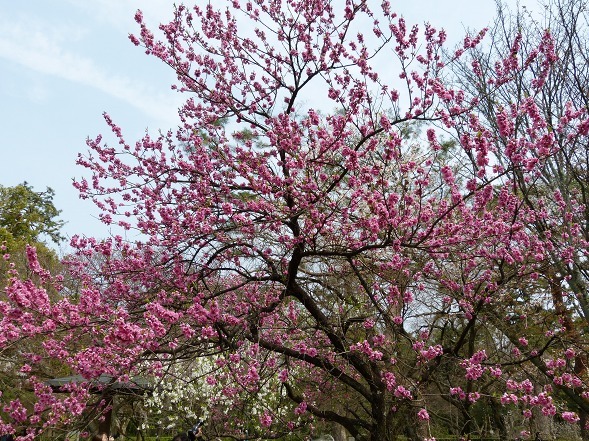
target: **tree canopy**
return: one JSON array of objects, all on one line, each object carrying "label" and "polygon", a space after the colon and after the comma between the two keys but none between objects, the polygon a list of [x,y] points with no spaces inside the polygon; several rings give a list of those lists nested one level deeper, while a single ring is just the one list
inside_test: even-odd
[{"label": "tree canopy", "polygon": [[[113,148],[99,137],[88,140],[89,152],[77,160],[92,176],[74,183],[82,196],[100,206],[102,222],[141,233],[135,242],[119,235],[103,240],[74,236],[75,253],[66,263],[80,290],[54,301],[46,294],[49,289],[63,290],[60,282],[39,265],[34,252],[27,253],[34,281],[13,274],[1,303],[0,351],[34,335],[43,341],[37,353],[20,353],[17,363],[38,401],[31,407],[14,398],[5,403],[0,429],[11,433],[26,426],[26,440],[48,427],[72,423],[91,401],[107,413],[109,402],[92,399],[93,380],[105,374],[120,382],[139,375],[154,382],[151,405],[166,396],[174,408],[169,390],[206,384],[207,402],[194,405],[207,415],[206,434],[231,439],[295,439],[318,422],[329,423],[360,441],[433,439],[437,434],[465,437],[495,433],[503,440],[544,432],[547,420],[570,423],[587,440],[588,400],[586,326],[586,271],[585,162],[577,147],[587,145],[589,118],[586,103],[559,94],[561,75],[578,55],[559,65],[562,47],[576,41],[566,27],[527,27],[528,39],[520,27],[492,30],[492,46],[485,46],[485,30],[466,36],[459,48],[448,50],[444,30],[408,24],[387,1],[232,0],[219,4],[177,5],[173,19],[152,32],[138,10],[135,18],[141,31],[130,40],[177,72],[177,90],[187,95],[178,131],[149,135],[131,145],[110,115],[104,117],[118,144]],[[55,394],[34,371],[35,365],[48,358],[88,380]],[[555,11],[570,3],[555,1]]]},{"label": "tree canopy", "polygon": [[59,232],[64,222],[58,219],[60,212],[53,204],[54,191],[50,188],[38,193],[26,182],[25,182],[13,187],[0,186],[0,239],[9,243],[16,241],[24,243],[37,243],[48,240],[56,244],[60,242],[63,238]]}]

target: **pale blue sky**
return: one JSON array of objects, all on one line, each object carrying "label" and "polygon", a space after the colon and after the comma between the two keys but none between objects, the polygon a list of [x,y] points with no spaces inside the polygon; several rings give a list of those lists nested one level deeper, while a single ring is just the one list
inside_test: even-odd
[{"label": "pale blue sky", "polygon": [[[109,232],[96,218],[97,213],[90,201],[80,201],[71,183],[74,177],[87,176],[87,172],[75,164],[77,153],[86,151],[85,138],[108,132],[101,115],[105,111],[111,115],[132,143],[148,129],[154,133],[159,129],[168,129],[176,124],[176,110],[183,97],[169,89],[175,78],[171,69],[136,47],[128,40],[127,35],[138,30],[133,18],[136,8],[142,8],[147,22],[155,26],[171,16],[173,0],[32,0],[20,1],[6,0],[0,3],[0,156],[1,160],[0,185],[11,186],[26,180],[40,191],[49,185],[56,191],[55,204],[62,211],[62,219],[68,222],[63,231],[69,236],[76,234],[103,237]],[[391,0],[392,7],[411,24],[428,21],[447,30],[451,41],[456,41],[463,36],[465,27],[478,29],[487,25],[494,15],[494,0],[431,0],[401,1]]]}]

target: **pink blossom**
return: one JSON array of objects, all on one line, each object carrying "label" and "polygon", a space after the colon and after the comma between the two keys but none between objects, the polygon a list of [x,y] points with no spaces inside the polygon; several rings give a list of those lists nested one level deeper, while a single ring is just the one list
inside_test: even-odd
[{"label": "pink blossom", "polygon": [[301,415],[305,413],[307,409],[307,403],[303,401],[295,408],[294,413],[297,415]]},{"label": "pink blossom", "polygon": [[419,419],[428,421],[430,418],[429,414],[428,414],[427,410],[422,408],[418,411],[418,415]]},{"label": "pink blossom", "polygon": [[410,391],[403,386],[399,386],[395,389],[394,395],[398,398],[411,399],[412,395]]},{"label": "pink blossom", "polygon": [[578,415],[574,412],[562,412],[561,415],[562,419],[570,423],[576,423],[580,420],[579,419]]},{"label": "pink blossom", "polygon": [[468,394],[468,400],[472,403],[473,403],[477,402],[480,398],[481,396],[479,392],[472,392]]},{"label": "pink blossom", "polygon": [[272,419],[271,415],[267,412],[264,412],[260,417],[260,424],[264,427],[270,427],[272,424]]},{"label": "pink blossom", "polygon": [[392,391],[394,387],[396,384],[396,378],[394,374],[390,372],[384,372],[383,375],[383,380],[387,389],[387,390]]},{"label": "pink blossom", "polygon": [[288,370],[286,369],[282,369],[280,372],[278,377],[281,382],[283,383],[287,381],[288,377]]}]

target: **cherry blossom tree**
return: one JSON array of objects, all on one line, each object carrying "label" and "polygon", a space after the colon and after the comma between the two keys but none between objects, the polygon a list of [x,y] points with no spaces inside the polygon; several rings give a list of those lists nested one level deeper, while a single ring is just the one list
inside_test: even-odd
[{"label": "cherry blossom tree", "polygon": [[[522,59],[520,39],[498,56],[490,90],[500,90],[523,74],[530,78],[529,94],[495,115],[498,132],[491,130],[476,108],[484,97],[451,85],[449,69],[478,48],[486,31],[468,36],[451,56],[444,55],[445,31],[409,25],[394,13],[388,1],[372,9],[367,1],[235,0],[219,5],[177,6],[172,22],[160,26],[158,37],[136,13],[141,32],[130,40],[170,66],[178,74],[176,89],[188,97],[179,111],[182,127],[129,144],[114,120],[104,116],[118,143],[114,148],[99,137],[88,141],[90,152],[77,160],[92,176],[75,182],[83,198],[93,200],[102,210],[102,221],[123,232],[104,241],[74,236],[77,254],[66,262],[81,288],[52,303],[45,290],[60,283],[38,265],[33,249],[28,256],[38,284],[14,276],[6,289],[7,301],[1,303],[0,350],[34,334],[45,338],[38,354],[22,354],[22,371],[39,399],[32,409],[15,400],[5,403],[2,432],[27,425],[29,440],[41,428],[66,423],[83,412],[93,379],[104,373],[121,382],[138,375],[164,380],[202,357],[215,361],[201,379],[217,391],[208,404],[215,435],[235,437],[280,438],[324,420],[340,425],[357,440],[388,441],[403,435],[411,439],[431,438],[436,410],[429,407],[432,394],[466,406],[484,399],[577,422],[587,386],[570,361],[580,349],[560,344],[563,326],[557,313],[520,314],[519,304],[543,306],[550,300],[545,279],[553,255],[565,256],[571,247],[561,248],[531,225],[575,214],[583,203],[563,204],[555,193],[543,209],[529,206],[513,175],[534,182],[560,148],[553,133],[566,132],[572,143],[586,134],[586,111],[570,107],[565,118],[550,126],[533,101],[546,89],[550,70],[557,58],[551,33],[542,31],[537,47]],[[30,369],[43,358],[52,358],[89,381],[69,386],[66,394],[54,394]],[[553,385],[526,374],[528,365],[547,367],[561,383]],[[583,256],[587,245],[575,227],[567,233]],[[557,394],[572,389],[577,401],[560,401]],[[515,128],[521,119],[532,121],[524,136]],[[453,137],[458,141],[452,149],[445,141]]]},{"label": "cherry blossom tree", "polygon": [[[535,349],[541,348],[549,352],[557,347],[555,358],[547,363],[541,358],[533,358],[533,366],[527,367],[537,371],[538,382],[545,382],[559,389],[562,396],[579,415],[583,439],[589,439],[587,429],[588,413],[585,390],[580,384],[586,381],[587,356],[585,337],[578,331],[587,324],[587,270],[586,266],[587,214],[587,101],[589,97],[585,84],[589,75],[587,67],[587,33],[589,21],[585,3],[577,0],[547,0],[537,15],[524,8],[513,11],[505,5],[499,5],[499,14],[485,51],[478,49],[470,53],[468,59],[454,66],[461,87],[471,96],[482,97],[477,110],[487,129],[495,134],[500,147],[495,152],[497,163],[508,164],[513,146],[549,143],[556,150],[532,176],[514,167],[510,180],[527,209],[537,214],[526,226],[547,241],[546,264],[537,272],[541,283],[523,287],[511,313],[534,317],[533,321],[545,323],[538,330],[547,331],[546,322],[559,332],[541,337],[542,332],[535,336]],[[537,87],[535,74],[543,69],[541,63],[531,60],[543,38],[543,29],[549,29],[558,58],[554,61],[542,88]],[[492,61],[493,54],[505,53],[510,47],[518,48],[512,62],[522,65],[529,64],[529,69],[514,70],[511,81],[489,87],[496,82],[496,69]],[[517,326],[504,325],[501,331],[513,342],[522,337]],[[514,122],[506,127],[503,116],[508,114]],[[584,121],[579,125],[569,123],[577,117]],[[538,161],[536,155],[530,155],[528,161]]]}]

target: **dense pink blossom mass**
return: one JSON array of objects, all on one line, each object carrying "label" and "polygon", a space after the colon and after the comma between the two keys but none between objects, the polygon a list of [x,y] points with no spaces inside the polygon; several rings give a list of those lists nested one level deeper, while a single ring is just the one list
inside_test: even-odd
[{"label": "dense pink blossom mass", "polygon": [[[101,220],[124,232],[102,241],[79,236],[72,239],[76,254],[66,259],[69,276],[56,278],[38,265],[34,249],[28,249],[30,274],[13,273],[1,303],[0,350],[9,357],[34,397],[27,403],[17,397],[0,397],[3,412],[0,433],[19,433],[22,439],[76,420],[92,399],[90,381],[105,373],[123,382],[136,375],[162,382],[176,366],[210,362],[201,379],[220,393],[208,397],[209,420],[227,436],[240,429],[226,420],[258,399],[257,436],[267,440],[306,428],[311,420],[336,422],[357,440],[389,441],[402,434],[412,439],[433,438],[429,428],[436,420],[435,401],[467,410],[479,404],[516,409],[524,417],[555,416],[572,424],[586,424],[589,408],[582,331],[574,325],[587,306],[572,291],[574,262],[586,258],[587,243],[579,224],[584,215],[583,203],[541,184],[542,172],[550,158],[568,146],[586,139],[589,129],[587,110],[568,103],[559,120],[548,120],[540,109],[553,63],[558,60],[551,34],[546,30],[537,47],[521,56],[522,37],[485,72],[474,55],[484,47],[485,31],[467,37],[458,49],[445,48],[445,31],[406,23],[387,1],[236,0],[177,7],[173,20],[152,32],[136,12],[140,31],[129,39],[178,72],[177,90],[186,96],[179,129],[130,142],[115,121],[104,115],[119,144],[107,145],[100,136],[87,142],[90,150],[77,160],[91,176],[74,182],[83,199],[90,199],[102,209]],[[469,67],[472,82],[492,92],[506,90],[519,78],[527,87],[489,121],[476,110],[485,97],[460,88],[450,72],[460,62]],[[89,383],[69,384],[67,393],[57,393],[45,383],[49,363],[70,375],[81,374]],[[24,338],[37,343],[33,352],[18,350]],[[270,404],[267,397],[269,387],[277,391]]]}]

